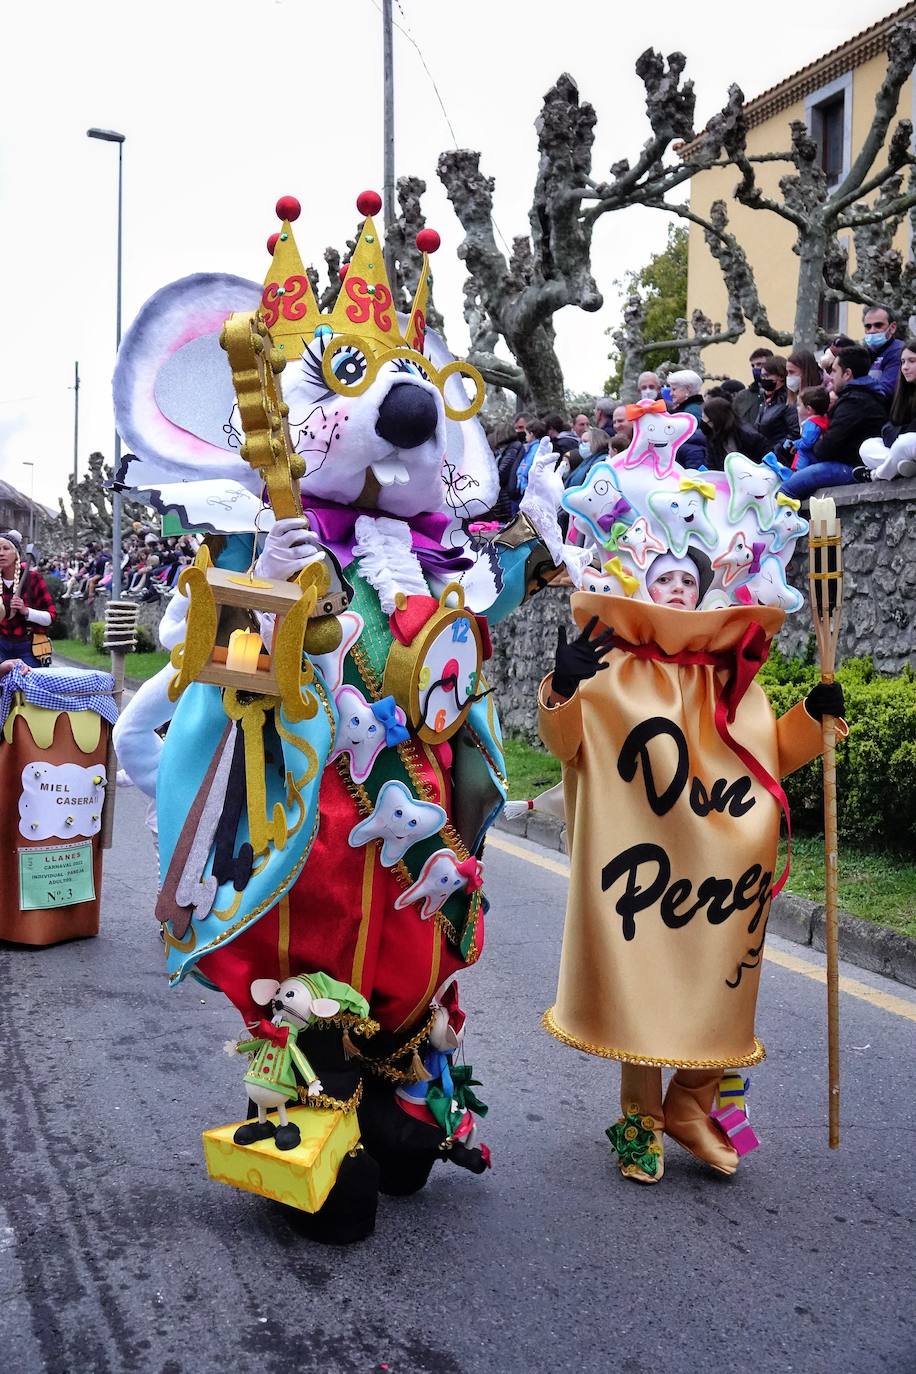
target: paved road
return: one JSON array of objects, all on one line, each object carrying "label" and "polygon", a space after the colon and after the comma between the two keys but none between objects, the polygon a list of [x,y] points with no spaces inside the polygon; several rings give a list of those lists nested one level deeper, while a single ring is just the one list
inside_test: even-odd
[{"label": "paved road", "polygon": [[238,1026],[223,999],[191,984],[167,991],[152,906],[153,864],[139,795],[120,793],[116,845],[108,862],[101,938],[39,952],[0,947],[0,1029],[8,1086],[0,1126],[0,1348],[17,1371],[118,1371],[362,1374],[513,1374],[517,1371],[674,1374],[711,1370],[822,1374],[916,1371],[914,1130],[916,994],[854,968],[842,999],[844,1052],[843,1148],[830,1153],[825,1143],[824,992],[817,955],[774,941],[764,976],[760,1028],[771,1058],[754,1076],[753,1111],[764,1145],[733,1180],[716,1179],[672,1145],[664,1182],[641,1190],[617,1178],[602,1130],[614,1114],[614,1067],[566,1049],[539,1030],[539,1013],[552,999],[566,884],[559,857],[500,835],[487,858],[492,910],[487,956],[462,985],[470,1019],[468,1054],[484,1081],[495,1167],[484,1180],[439,1165],[428,1190],[411,1200],[382,1199],[376,1235],[360,1247],[340,1250],[308,1245],[274,1204],[209,1182],[201,1157],[200,1128],[236,1117],[242,1100],[238,1069],[220,1050]]}]

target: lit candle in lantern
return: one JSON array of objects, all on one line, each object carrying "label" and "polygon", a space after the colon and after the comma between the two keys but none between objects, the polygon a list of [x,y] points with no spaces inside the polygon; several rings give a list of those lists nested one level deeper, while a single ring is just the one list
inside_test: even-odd
[{"label": "lit candle in lantern", "polygon": [[256,672],[260,653],[262,648],[262,640],[259,634],[248,629],[238,629],[230,635],[227,653],[226,664],[227,669],[248,672]]}]

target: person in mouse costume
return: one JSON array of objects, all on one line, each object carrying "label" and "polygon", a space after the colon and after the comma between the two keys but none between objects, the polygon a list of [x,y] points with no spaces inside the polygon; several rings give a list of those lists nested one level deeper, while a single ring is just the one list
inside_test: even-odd
[{"label": "person in mouse costume", "polygon": [[[784,580],[795,534],[807,529],[793,503],[779,504],[777,477],[738,455],[729,455],[724,473],[693,473],[666,459],[662,474],[650,453],[639,462],[606,464],[564,499],[594,559],[570,605],[579,636],[559,632],[555,666],[539,687],[539,730],[546,747],[562,762],[571,874],[556,1001],[544,1016],[545,1029],[571,1048],[621,1062],[621,1117],[607,1132],[625,1178],[644,1184],[658,1183],[664,1171],[665,1134],[720,1174],[733,1174],[750,1137],[736,1126],[731,1140],[713,1117],[722,1075],[765,1057],[754,1023],[768,912],[788,873],[775,874],[780,821],[788,806],[779,779],[821,753],[821,716],[843,716],[842,691],[822,684],[777,721],[755,676],[788,609],[798,609],[802,599]],[[664,1094],[662,1072],[675,1070]]]},{"label": "person in mouse costume", "polygon": [[[518,517],[483,540],[470,530],[499,495],[496,467],[476,415],[485,391],[481,377],[426,328],[429,255],[439,244],[432,229],[417,235],[421,271],[409,312],[397,311],[375,221],[381,198],[367,191],[356,202],[363,221],[336,299],[320,310],[292,232],[299,202],[283,197],[264,284],[203,272],[166,286],[147,302],[122,342],[114,383],[117,422],[129,454],[116,477],[157,508],[208,534],[207,549],[183,575],[159,632],[174,661],[137,693],[121,720],[117,748],[125,771],[156,798],[162,887],[157,904],[172,986],[193,975],[226,994],[248,1025],[260,1018],[251,985],[320,968],[367,999],[378,1034],[351,1034],[366,1079],[359,1111],[363,1142],[381,1165],[383,1189],[408,1193],[422,1186],[439,1154],[440,1130],[420,1150],[403,1136],[417,1127],[399,1108],[396,1088],[416,1081],[435,1019],[429,1004],[436,987],[481,956],[486,908],[480,859],[487,830],[500,813],[508,787],[498,718],[485,676],[492,624],[581,552],[565,548],[557,518],[563,476],[548,443],[535,457]],[[237,627],[228,641],[223,629],[230,611]]]}]

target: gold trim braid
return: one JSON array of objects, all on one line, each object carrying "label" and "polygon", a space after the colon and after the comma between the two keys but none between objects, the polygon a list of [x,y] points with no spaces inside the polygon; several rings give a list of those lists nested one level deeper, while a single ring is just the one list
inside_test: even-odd
[{"label": "gold trim braid", "polygon": [[360,1081],[351,1097],[345,1101],[333,1097],[323,1092],[314,1096],[309,1097],[307,1087],[300,1085],[297,1090],[300,1104],[308,1107],[343,1111],[348,1112],[356,1110],[361,1102],[363,1094],[363,1083]]},{"label": "gold trim braid", "polygon": [[586,1042],[572,1035],[560,1027],[554,1017],[552,1006],[543,1013],[541,1024],[552,1036],[569,1047],[598,1057],[654,1067],[667,1067],[693,1069],[724,1069],[734,1067],[748,1067],[761,1063],[766,1056],[765,1047],[755,1035],[753,1051],[743,1057],[723,1059],[693,1059],[650,1057],[632,1053],[625,1050],[600,1046]]}]

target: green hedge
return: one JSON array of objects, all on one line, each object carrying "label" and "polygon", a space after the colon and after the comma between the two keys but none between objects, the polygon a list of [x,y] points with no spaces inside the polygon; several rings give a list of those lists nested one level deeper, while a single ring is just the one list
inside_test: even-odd
[{"label": "green hedge", "polygon": [[[916,674],[909,666],[896,679],[877,674],[870,659],[848,659],[836,673],[845,693],[849,737],[837,749],[837,772],[840,835],[862,847],[874,846],[912,853],[916,847]],[[814,663],[785,658],[775,650],[759,677],[777,715],[784,713],[820,679]],[[791,808],[793,829],[801,833],[819,833],[823,827],[823,798],[821,765],[819,759],[784,780]]]}]

